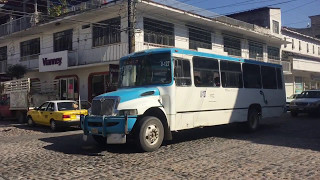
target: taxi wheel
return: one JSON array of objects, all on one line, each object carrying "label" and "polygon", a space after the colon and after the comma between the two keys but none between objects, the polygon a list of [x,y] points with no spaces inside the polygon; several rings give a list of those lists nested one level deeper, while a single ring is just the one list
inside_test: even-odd
[{"label": "taxi wheel", "polygon": [[142,118],[138,125],[137,141],[137,145],[144,151],[150,152],[153,151],[157,150],[161,145],[163,141],[164,137],[164,130],[162,122],[159,119],[155,117],[149,116],[145,116],[147,117]]},{"label": "taxi wheel", "polygon": [[50,122],[50,127],[52,131],[57,131],[58,129],[57,125],[55,120],[52,119]]},{"label": "taxi wheel", "polygon": [[33,117],[28,116],[27,122],[28,126],[32,127],[36,125],[35,124],[32,118]]},{"label": "taxi wheel", "polygon": [[97,135],[92,135],[93,139],[96,141],[99,146],[103,146],[103,147],[107,145],[106,141],[108,140],[105,138],[105,137]]}]

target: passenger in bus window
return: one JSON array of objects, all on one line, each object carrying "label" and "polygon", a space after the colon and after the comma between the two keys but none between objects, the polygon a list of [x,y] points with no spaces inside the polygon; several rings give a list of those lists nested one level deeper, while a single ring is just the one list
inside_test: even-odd
[{"label": "passenger in bus window", "polygon": [[214,82],[215,82],[215,86],[218,87],[220,87],[220,78],[219,77],[215,77]]},{"label": "passenger in bus window", "polygon": [[195,86],[201,86],[202,82],[201,84],[201,80],[199,76],[195,76],[194,78],[195,84]]}]

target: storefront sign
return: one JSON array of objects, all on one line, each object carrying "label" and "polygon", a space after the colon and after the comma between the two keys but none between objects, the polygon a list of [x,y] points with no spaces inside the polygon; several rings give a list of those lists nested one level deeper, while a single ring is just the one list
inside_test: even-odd
[{"label": "storefront sign", "polygon": [[48,54],[40,55],[39,58],[39,72],[58,71],[67,69],[68,65],[68,51],[66,50],[67,51],[62,51]]}]

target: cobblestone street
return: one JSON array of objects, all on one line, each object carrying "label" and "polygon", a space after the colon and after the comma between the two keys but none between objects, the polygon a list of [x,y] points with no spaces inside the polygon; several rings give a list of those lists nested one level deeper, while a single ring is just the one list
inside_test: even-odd
[{"label": "cobblestone street", "polygon": [[105,148],[98,147],[90,137],[87,142],[82,142],[82,131],[77,129],[63,132],[53,133],[46,127],[38,127],[30,128],[25,125],[16,124],[12,121],[0,121],[0,179],[152,179],[257,179],[320,179],[320,118],[302,116],[292,119],[288,114],[283,117],[263,122],[259,131],[255,133],[249,134],[242,132],[237,125],[230,125],[201,128],[175,133],[172,141],[168,142],[155,152],[147,153],[139,153],[133,143],[109,146]]}]

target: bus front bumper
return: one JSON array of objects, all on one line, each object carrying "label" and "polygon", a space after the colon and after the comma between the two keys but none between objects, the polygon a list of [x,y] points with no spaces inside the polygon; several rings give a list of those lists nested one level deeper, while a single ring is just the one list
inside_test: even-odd
[{"label": "bus front bumper", "polygon": [[121,144],[126,143],[126,136],[132,129],[137,119],[137,116],[91,116],[87,115],[89,116],[81,117],[81,128],[83,129],[84,135],[84,136],[91,135],[106,137],[107,141],[107,144]]}]

